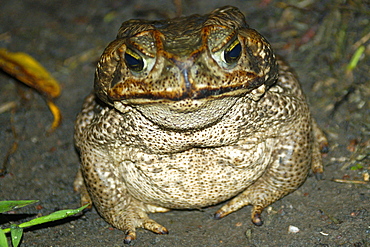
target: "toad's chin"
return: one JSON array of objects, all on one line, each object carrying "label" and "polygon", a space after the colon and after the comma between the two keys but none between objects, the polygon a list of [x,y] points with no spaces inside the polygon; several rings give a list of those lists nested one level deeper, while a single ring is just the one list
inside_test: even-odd
[{"label": "toad's chin", "polygon": [[178,101],[157,102],[152,102],[148,104],[135,104],[130,106],[135,108],[148,119],[158,125],[168,129],[181,130],[188,131],[192,129],[202,129],[214,124],[221,120],[222,118],[238,100],[238,97],[226,97],[222,98],[214,98],[212,99],[208,98],[196,100],[192,99],[186,99]]}]

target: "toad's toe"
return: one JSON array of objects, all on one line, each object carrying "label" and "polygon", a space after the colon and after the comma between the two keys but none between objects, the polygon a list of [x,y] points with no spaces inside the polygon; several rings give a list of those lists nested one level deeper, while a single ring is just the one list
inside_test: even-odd
[{"label": "toad's toe", "polygon": [[162,234],[168,234],[168,229],[163,226],[159,224],[153,220],[149,219],[147,219],[143,224],[143,228],[144,228],[158,234],[164,235]]},{"label": "toad's toe", "polygon": [[254,225],[258,226],[262,226],[263,224],[262,217],[261,219],[261,214],[263,210],[263,208],[256,206],[255,206],[252,211],[252,213],[251,218]]},{"label": "toad's toe", "polygon": [[136,239],[136,234],[135,230],[128,230],[126,233],[125,239],[124,240],[124,244],[129,244],[134,240]]}]

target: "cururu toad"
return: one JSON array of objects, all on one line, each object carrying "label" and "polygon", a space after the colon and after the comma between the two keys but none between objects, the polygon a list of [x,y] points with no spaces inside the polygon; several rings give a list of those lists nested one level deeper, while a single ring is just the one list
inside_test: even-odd
[{"label": "cururu toad", "polygon": [[96,69],[94,92],[86,98],[75,125],[75,142],[80,154],[82,165],[74,186],[82,193],[83,203],[92,201],[103,218],[115,227],[124,231],[126,244],[136,238],[136,228],[144,228],[160,234],[167,234],[167,228],[148,218],[148,213],[165,212],[171,209],[195,209],[209,206],[233,198],[215,213],[215,218],[221,218],[247,205],[253,205],[251,218],[254,224],[262,225],[261,214],[265,207],[298,188],[305,180],[310,166],[316,174],[322,172],[320,148],[326,144],[325,137],[312,118],[305,98],[296,77],[285,63],[276,57],[269,43],[256,31],[248,26],[242,13],[235,7],[225,6],[206,15],[197,15],[160,21],[131,20],[123,23],[115,40],[108,45],[101,57]]}]

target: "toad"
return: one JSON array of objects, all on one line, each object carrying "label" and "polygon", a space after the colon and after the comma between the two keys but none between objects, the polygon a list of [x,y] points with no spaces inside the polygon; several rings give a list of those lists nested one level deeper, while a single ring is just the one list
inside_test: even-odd
[{"label": "toad", "polygon": [[75,143],[81,157],[81,168],[74,186],[81,192],[83,203],[93,202],[100,215],[113,226],[125,232],[125,243],[129,243],[136,238],[136,228],[144,228],[159,234],[169,233],[166,228],[148,217],[149,213],[164,212],[174,209],[200,209],[233,198],[215,213],[215,218],[219,219],[247,205],[253,206],[251,218],[254,225],[262,225],[261,213],[265,207],[297,189],[305,180],[310,168],[316,173],[322,173],[320,147],[326,146],[326,139],[312,117],[298,81],[288,65],[276,56],[267,40],[255,30],[248,26],[242,13],[235,7],[227,6],[216,10],[206,15],[196,15],[160,21],[130,20],[123,23],[115,40],[108,45],[101,57],[96,69],[94,91],[86,98],[75,125]]}]

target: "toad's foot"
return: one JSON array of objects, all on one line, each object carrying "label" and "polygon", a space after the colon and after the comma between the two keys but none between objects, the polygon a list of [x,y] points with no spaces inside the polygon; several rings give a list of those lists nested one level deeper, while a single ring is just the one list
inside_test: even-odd
[{"label": "toad's foot", "polygon": [[[119,214],[114,214],[110,218],[107,214],[108,220],[114,227],[124,231],[126,235],[124,241],[125,244],[129,244],[136,239],[136,228],[143,228],[151,231],[158,234],[168,234],[168,230],[166,228],[155,221],[149,218],[147,213],[164,212],[170,211],[168,209],[147,204],[133,200],[129,206]],[[141,205],[135,205],[139,203]]]},{"label": "toad's foot", "polygon": [[[109,204],[101,209],[108,209],[106,210],[99,211],[105,219],[115,227],[125,232],[125,236],[124,243],[127,244],[131,243],[132,241],[136,239],[136,228],[143,228],[149,230],[158,234],[168,234],[168,230],[163,226],[148,217],[147,213],[167,212],[169,209],[149,204],[144,203],[136,200],[130,196],[126,195],[126,200],[120,203]],[[74,189],[81,194],[81,205],[85,205],[89,203],[91,209],[92,201],[89,195],[86,187],[84,183],[81,172],[80,170],[77,174],[74,184]]]},{"label": "toad's foot", "polygon": [[129,226],[125,226],[125,233],[126,235],[124,241],[125,244],[129,244],[134,240],[136,239],[136,228],[140,227],[151,231],[158,234],[168,234],[168,230],[163,226],[152,220],[146,215],[144,215],[144,218],[137,219],[139,218],[134,217],[131,219],[125,219],[126,222],[131,221],[133,223]]},{"label": "toad's foot", "polygon": [[[158,234],[168,234],[168,229],[155,221],[149,218],[148,213],[161,213],[169,211],[169,209],[147,204],[137,201],[133,199],[128,207],[124,210],[117,214],[113,214],[108,221],[115,227],[119,229],[124,231],[126,235],[124,241],[125,244],[129,244],[136,239],[136,228],[143,228]],[[109,215],[106,216],[109,217]]]},{"label": "toad's foot", "polygon": [[221,208],[214,214],[214,218],[216,219],[220,219],[231,213],[236,211],[245,206],[249,205],[253,205],[252,213],[251,218],[253,223],[258,226],[261,226],[263,223],[261,216],[262,210],[270,203],[266,203],[267,205],[262,204],[264,203],[254,201],[251,197],[251,195],[246,191],[233,199],[228,203]]},{"label": "toad's foot", "polygon": [[[251,215],[251,219],[254,224],[258,226],[262,226],[263,222],[261,218],[261,214],[264,208],[288,194],[296,189],[304,180],[306,176],[302,176],[300,179],[294,180],[290,179],[289,172],[282,170],[279,171],[282,173],[286,172],[288,173],[286,177],[278,173],[279,170],[271,168],[270,171],[266,172],[262,177],[249,187],[243,192],[234,198],[225,205],[218,210],[214,215],[215,219],[219,219],[229,214],[238,210],[243,207],[248,205],[252,205],[253,207]],[[301,171],[307,173],[308,168]]]}]

